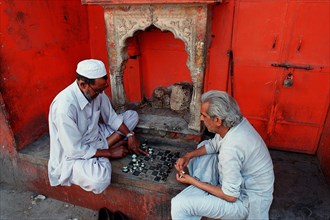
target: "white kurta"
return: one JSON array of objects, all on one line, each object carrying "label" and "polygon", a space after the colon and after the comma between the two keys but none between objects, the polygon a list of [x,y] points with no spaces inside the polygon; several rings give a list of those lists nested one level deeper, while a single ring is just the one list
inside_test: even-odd
[{"label": "white kurta", "polygon": [[268,219],[268,214],[272,199],[274,180],[273,164],[267,148],[262,139],[249,122],[244,118],[238,125],[230,129],[223,139],[218,133],[212,140],[202,142],[199,147],[205,145],[207,153],[207,155],[192,159],[188,166],[190,174],[204,182],[207,182],[213,185],[221,185],[223,192],[228,195],[239,198],[236,202],[232,203],[223,200],[193,186],[188,187],[178,195],[172,199],[172,208],[171,213],[173,219],[200,219],[202,215],[213,218],[230,219]]},{"label": "white kurta", "polygon": [[[106,139],[109,136],[120,127],[120,125],[124,122],[130,130],[133,130],[138,121],[137,113],[133,111],[128,111],[121,115],[116,114],[107,96],[103,92],[90,102],[89,102],[80,90],[76,81],[69,86],[57,95],[51,104],[49,114],[50,153],[50,157],[48,165],[48,173],[51,186],[55,186],[60,185],[69,186],[73,183],[79,185],[84,189],[96,193],[100,193],[110,184],[111,176],[111,164],[107,158],[92,158],[98,149],[107,149],[108,145]],[[104,122],[99,125],[100,120]]]}]

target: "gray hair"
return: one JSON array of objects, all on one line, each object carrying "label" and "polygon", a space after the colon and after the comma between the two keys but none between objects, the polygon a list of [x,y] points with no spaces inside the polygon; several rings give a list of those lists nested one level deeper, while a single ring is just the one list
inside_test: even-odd
[{"label": "gray hair", "polygon": [[214,90],[210,90],[202,95],[201,100],[202,103],[209,103],[208,114],[212,119],[215,117],[219,117],[223,122],[223,126],[227,128],[230,128],[240,123],[241,120],[243,116],[242,115],[240,111],[240,109],[237,103],[234,98],[229,95],[225,92]]}]

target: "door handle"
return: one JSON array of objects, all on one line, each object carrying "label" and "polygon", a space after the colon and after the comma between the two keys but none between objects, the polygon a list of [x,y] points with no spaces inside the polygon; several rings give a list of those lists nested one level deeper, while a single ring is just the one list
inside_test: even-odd
[{"label": "door handle", "polygon": [[313,68],[312,66],[308,65],[296,65],[288,63],[273,63],[270,65],[274,67],[287,68],[285,69],[292,68],[299,69],[312,70]]},{"label": "door handle", "polygon": [[272,48],[275,49],[276,44],[277,40],[277,36],[274,36],[273,45],[272,43]]},{"label": "door handle", "polygon": [[297,51],[300,52],[300,51],[302,44],[302,39],[300,39],[298,43]]}]

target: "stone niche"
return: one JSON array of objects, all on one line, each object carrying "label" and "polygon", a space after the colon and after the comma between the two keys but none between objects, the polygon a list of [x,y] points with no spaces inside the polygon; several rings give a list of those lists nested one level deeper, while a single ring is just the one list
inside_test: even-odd
[{"label": "stone niche", "polygon": [[[173,33],[174,37],[180,39],[184,42],[186,51],[188,55],[188,59],[186,63],[191,75],[192,81],[190,97],[184,97],[184,94],[188,94],[186,90],[182,90],[183,84],[178,83],[173,85],[171,91],[171,96],[165,88],[156,88],[154,92],[152,104],[156,107],[169,105],[169,107],[176,111],[182,111],[188,107],[188,116],[186,133],[201,132],[200,115],[200,99],[203,89],[206,59],[210,41],[211,29],[211,11],[213,4],[221,2],[218,0],[201,0],[197,1],[189,0],[130,0],[82,0],[82,4],[93,4],[101,5],[104,9],[104,16],[106,28],[106,36],[109,64],[113,106],[121,112],[127,108],[127,102],[123,84],[123,75],[126,62],[128,58],[126,40],[131,37],[138,31],[143,31],[147,28],[153,25],[162,31],[169,31]],[[179,100],[183,100],[181,104]]]}]

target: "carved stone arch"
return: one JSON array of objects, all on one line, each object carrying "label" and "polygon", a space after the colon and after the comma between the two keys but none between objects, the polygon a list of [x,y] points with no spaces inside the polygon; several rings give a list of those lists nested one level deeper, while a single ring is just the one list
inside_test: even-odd
[{"label": "carved stone arch", "polygon": [[209,19],[209,8],[207,4],[156,4],[154,5],[141,5],[119,6],[104,6],[104,13],[107,35],[107,43],[111,85],[112,93],[112,100],[115,108],[121,111],[125,110],[126,102],[126,97],[123,84],[123,74],[126,62],[128,58],[126,47],[126,40],[134,35],[135,32],[140,30],[144,31],[147,27],[153,25],[163,31],[166,30],[172,32],[175,38],[180,39],[184,42],[186,51],[188,54],[187,66],[190,72],[193,84],[193,92],[190,107],[190,113],[191,117],[188,126],[192,130],[200,131],[200,97],[203,89],[205,65],[206,61],[206,48],[208,44],[206,33],[210,24]]}]

